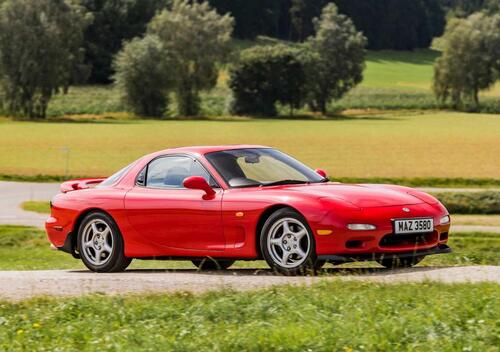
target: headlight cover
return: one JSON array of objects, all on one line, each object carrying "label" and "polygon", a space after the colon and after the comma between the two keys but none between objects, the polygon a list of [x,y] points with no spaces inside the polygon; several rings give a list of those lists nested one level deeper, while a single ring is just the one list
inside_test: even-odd
[{"label": "headlight cover", "polygon": [[446,216],[442,216],[440,220],[440,224],[442,225],[449,224],[451,220],[449,215],[444,215]]}]

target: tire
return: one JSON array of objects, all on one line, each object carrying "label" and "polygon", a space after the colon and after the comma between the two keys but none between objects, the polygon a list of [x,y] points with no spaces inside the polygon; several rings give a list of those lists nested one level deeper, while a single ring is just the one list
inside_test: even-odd
[{"label": "tire", "polygon": [[325,262],[317,260],[314,236],[307,222],[301,214],[289,208],[283,208],[272,214],[265,222],[260,235],[260,246],[262,255],[273,271],[286,275],[294,275],[315,274],[316,270],[322,266]]},{"label": "tire", "polygon": [[133,259],[125,257],[124,252],[124,245],[122,236],[115,222],[109,215],[99,212],[94,212],[87,215],[82,221],[78,230],[77,243],[80,256],[82,261],[86,267],[92,271],[101,273],[118,272],[124,271],[130,264]]},{"label": "tire", "polygon": [[394,258],[378,259],[377,262],[383,266],[389,269],[408,268],[415,266],[425,258],[425,256],[415,256],[417,257],[401,258]]},{"label": "tire", "polygon": [[224,270],[229,268],[235,261],[233,260],[219,260],[211,258],[205,258],[201,259],[197,259],[191,261],[195,266],[201,270]]}]

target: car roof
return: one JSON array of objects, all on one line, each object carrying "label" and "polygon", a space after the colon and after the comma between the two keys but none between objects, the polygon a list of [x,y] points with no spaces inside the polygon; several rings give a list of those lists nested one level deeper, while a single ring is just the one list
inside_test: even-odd
[{"label": "car roof", "polygon": [[241,149],[270,148],[270,147],[259,145],[221,145],[217,146],[193,146],[173,148],[163,150],[154,154],[166,154],[185,153],[203,155],[208,153],[229,150]]}]

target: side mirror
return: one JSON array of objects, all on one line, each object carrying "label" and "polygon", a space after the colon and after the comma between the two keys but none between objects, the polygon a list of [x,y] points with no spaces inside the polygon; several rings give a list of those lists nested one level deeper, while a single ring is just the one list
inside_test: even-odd
[{"label": "side mirror", "polygon": [[316,169],[315,172],[321,176],[326,179],[327,177],[327,173],[322,169]]},{"label": "side mirror", "polygon": [[206,200],[211,199],[214,197],[216,193],[204,178],[199,176],[193,176],[186,178],[183,182],[183,186],[188,189],[192,189],[201,190],[205,192],[205,194],[202,198]]}]

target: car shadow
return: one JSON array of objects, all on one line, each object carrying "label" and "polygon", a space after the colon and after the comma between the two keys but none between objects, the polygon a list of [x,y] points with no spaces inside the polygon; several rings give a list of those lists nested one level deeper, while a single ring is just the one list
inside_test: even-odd
[{"label": "car shadow", "polygon": [[[270,269],[260,268],[237,268],[239,269],[211,270],[204,271],[197,269],[130,269],[118,274],[177,274],[193,274],[206,275],[229,276],[284,276]],[[388,276],[396,274],[406,273],[427,272],[447,268],[448,266],[425,266],[399,269],[375,268],[371,267],[363,268],[327,268],[316,271],[316,276],[320,277],[333,276]],[[72,270],[71,273],[79,273],[86,274],[91,273],[86,270]]]}]

